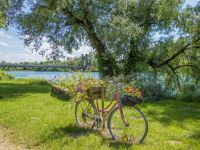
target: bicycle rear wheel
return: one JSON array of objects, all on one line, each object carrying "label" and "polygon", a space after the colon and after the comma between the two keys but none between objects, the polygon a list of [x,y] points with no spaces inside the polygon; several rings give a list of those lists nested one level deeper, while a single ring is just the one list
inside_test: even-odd
[{"label": "bicycle rear wheel", "polygon": [[148,131],[148,124],[147,120],[144,115],[137,107],[133,106],[124,106],[122,107],[124,116],[126,123],[124,123],[121,117],[121,115],[118,107],[117,107],[113,110],[109,116],[108,123],[108,128],[112,138],[118,141],[130,144],[138,143],[142,143],[146,136]]},{"label": "bicycle rear wheel", "polygon": [[83,100],[76,102],[75,107],[75,117],[77,125],[83,127],[93,127],[93,126],[95,122],[94,116],[97,114],[96,108],[94,104],[95,103],[90,103],[86,100]]}]

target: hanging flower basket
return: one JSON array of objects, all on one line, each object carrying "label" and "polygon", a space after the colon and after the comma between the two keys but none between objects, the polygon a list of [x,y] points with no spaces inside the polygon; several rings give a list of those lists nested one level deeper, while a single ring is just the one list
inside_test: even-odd
[{"label": "hanging flower basket", "polygon": [[120,97],[121,99],[122,105],[127,106],[132,106],[142,102],[143,98],[138,96],[135,96],[124,94]]}]

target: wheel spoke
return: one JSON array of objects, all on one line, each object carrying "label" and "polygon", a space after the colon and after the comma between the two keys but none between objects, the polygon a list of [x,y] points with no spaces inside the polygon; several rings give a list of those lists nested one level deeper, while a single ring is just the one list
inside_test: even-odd
[{"label": "wheel spoke", "polygon": [[146,119],[143,114],[140,110],[134,107],[123,107],[124,118],[126,122],[127,124],[128,122],[128,127],[122,120],[120,112],[117,108],[113,110],[109,118],[108,124],[109,122],[109,130],[113,138],[114,136],[117,140],[122,141],[128,143],[138,143],[142,142],[145,137],[147,132],[148,126]]},{"label": "wheel spoke", "polygon": [[87,126],[92,127],[92,126],[94,123],[94,117],[91,117],[95,115],[95,109],[93,105],[86,101],[81,101],[77,103],[75,109],[76,107],[75,111],[75,115],[77,124],[80,126]]}]

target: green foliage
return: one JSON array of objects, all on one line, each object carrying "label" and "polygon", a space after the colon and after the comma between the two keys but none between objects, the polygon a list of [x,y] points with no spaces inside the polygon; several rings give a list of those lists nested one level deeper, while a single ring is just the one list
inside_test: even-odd
[{"label": "green foliage", "polygon": [[[123,82],[121,83],[125,83],[121,86],[125,88],[127,85],[136,88],[134,89],[139,89],[142,93],[142,95],[145,101],[157,101],[163,99],[169,98],[171,97],[175,97],[176,92],[173,90],[175,90],[173,86],[171,86],[167,85],[165,77],[162,75],[156,77],[154,74],[146,73],[138,73],[127,76],[121,75],[113,79],[116,83]],[[115,88],[111,87],[108,87],[109,90],[112,95]],[[120,92],[123,93],[123,91]]]},{"label": "green foliage", "polygon": [[85,75],[82,73],[77,73],[65,78],[61,78],[56,81],[53,85],[59,88],[64,89],[65,89],[68,94],[70,94],[70,97],[73,97],[75,101],[77,98],[88,99],[87,90],[91,88],[92,87],[98,87],[105,86],[105,82],[103,80],[94,78],[95,77],[89,77]]},{"label": "green foliage", "polygon": [[200,102],[200,87],[199,85],[191,84],[184,84],[180,89],[179,93],[177,95],[177,100],[181,101],[192,102]]},{"label": "green foliage", "polygon": [[4,27],[5,23],[5,20],[4,15],[1,11],[0,14],[0,28]]},{"label": "green foliage", "polygon": [[[94,53],[92,52],[88,53],[90,54],[83,54],[79,57],[75,57],[71,58],[72,57],[67,58],[64,60],[49,60],[38,62],[37,61],[33,62],[27,62],[11,63],[4,61],[0,62],[0,65],[4,66],[2,70],[23,70],[42,71],[70,71],[79,70],[80,72],[81,68],[83,71],[98,71],[97,64],[97,60]],[[50,68],[52,66],[59,66],[57,67]],[[41,67],[34,67],[35,66],[43,66]],[[61,66],[67,66],[64,68]],[[9,65],[10,66],[5,66],[7,65]],[[33,67],[29,67],[32,66],[34,66]],[[49,65],[50,67],[48,67]],[[60,65],[61,67],[59,67]]]},{"label": "green foliage", "polygon": [[163,84],[159,83],[155,80],[153,80],[143,83],[142,90],[144,96],[146,100],[151,100],[155,101],[165,99],[171,97],[171,91],[173,91],[169,88],[164,87]]},{"label": "green foliage", "polygon": [[7,0],[1,0],[0,3],[1,4],[0,7],[0,29],[3,28],[7,27],[6,26],[6,10],[7,10],[9,5],[9,1]]},{"label": "green foliage", "polygon": [[[39,79],[35,78],[33,79],[29,79],[28,82],[29,84],[36,85],[42,85],[40,86],[45,85],[50,85],[50,84],[47,80],[43,79]],[[26,79],[17,79],[15,80],[23,81],[23,80],[27,82]]]},{"label": "green foliage", "polygon": [[13,77],[10,75],[9,75],[2,71],[0,71],[0,81],[3,80],[10,80],[15,78]]}]

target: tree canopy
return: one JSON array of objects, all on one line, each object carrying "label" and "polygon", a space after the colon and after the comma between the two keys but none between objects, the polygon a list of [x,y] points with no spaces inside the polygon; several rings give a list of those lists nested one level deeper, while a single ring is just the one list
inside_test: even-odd
[{"label": "tree canopy", "polygon": [[0,3],[0,28],[5,28],[6,26],[6,10],[8,9],[9,3],[7,0],[1,0]]},{"label": "tree canopy", "polygon": [[53,50],[57,53],[61,48],[69,52],[78,49],[81,45],[86,44],[92,47],[96,52],[100,72],[104,75],[116,75],[123,74],[127,75],[136,72],[140,72],[153,71],[157,73],[161,72],[167,74],[178,82],[179,73],[185,73],[189,74],[196,79],[200,79],[200,17],[200,2],[194,7],[184,6],[184,1],[180,0],[118,0],[114,1],[108,0],[39,0],[35,1],[25,0],[10,0],[10,6],[7,12],[7,20],[8,24],[17,26],[24,39],[26,45],[31,45],[37,51],[44,55],[46,50],[41,48],[43,40],[48,42]]}]

